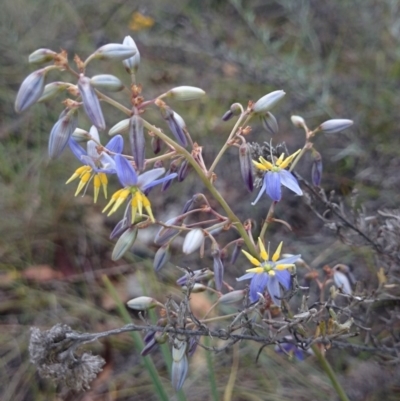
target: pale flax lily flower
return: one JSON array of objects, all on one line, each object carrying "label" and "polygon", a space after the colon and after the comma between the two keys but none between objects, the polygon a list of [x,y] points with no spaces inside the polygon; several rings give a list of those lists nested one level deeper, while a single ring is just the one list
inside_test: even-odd
[{"label": "pale flax lily flower", "polygon": [[[115,174],[116,172],[114,159],[103,149],[101,150],[98,133],[96,127],[92,126],[90,130],[90,135],[95,140],[89,140],[87,143],[87,152],[72,138],[68,142],[71,150],[77,159],[81,161],[84,165],[78,168],[65,184],[67,184],[80,177],[80,181],[75,194],[76,197],[81,192],[83,188],[87,188],[91,180],[93,180],[94,190],[94,203],[97,202],[99,192],[101,186],[103,189],[104,197],[107,198],[107,187],[108,181],[107,174]],[[123,139],[119,134],[109,141],[104,148],[115,153],[121,153],[123,146]]]},{"label": "pale flax lily flower", "polygon": [[108,216],[114,213],[124,202],[130,196],[131,210],[131,223],[134,223],[137,212],[142,215],[143,208],[147,211],[148,215],[153,222],[155,221],[152,211],[150,202],[144,192],[146,192],[155,186],[176,177],[176,173],[168,175],[159,179],[158,178],[165,173],[165,168],[157,168],[138,175],[132,165],[125,157],[120,154],[116,154],[114,158],[116,165],[116,173],[123,188],[114,193],[110,201],[103,210],[104,213],[106,211],[112,206],[111,210],[109,211]]},{"label": "pale flax lily flower", "polygon": [[297,151],[285,159],[282,153],[279,158],[271,163],[262,157],[259,158],[259,162],[253,161],[253,163],[257,168],[266,172],[263,179],[263,183],[258,195],[252,205],[257,203],[264,192],[274,201],[280,201],[281,197],[281,185],[287,187],[298,195],[304,195],[296,179],[291,172],[285,170],[298,154],[300,150]]},{"label": "pale flax lily flower", "polygon": [[254,257],[247,252],[242,250],[248,260],[256,267],[246,270],[246,274],[236,279],[238,281],[251,279],[249,296],[251,302],[256,302],[259,298],[258,293],[264,293],[265,289],[267,290],[272,300],[277,306],[281,306],[279,283],[286,289],[289,289],[291,285],[291,277],[290,272],[286,269],[293,267],[295,262],[302,257],[299,255],[295,255],[279,260],[283,242],[281,242],[270,260],[267,252],[260,238],[258,240],[260,258],[258,259]]}]

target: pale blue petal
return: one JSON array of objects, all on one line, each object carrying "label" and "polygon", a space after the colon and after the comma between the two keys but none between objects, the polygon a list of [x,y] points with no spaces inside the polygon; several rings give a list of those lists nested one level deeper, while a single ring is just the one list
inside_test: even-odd
[{"label": "pale blue petal", "polygon": [[[99,145],[95,142],[91,140],[90,139],[87,143],[87,153],[89,157],[96,159],[99,157],[99,152],[98,154],[97,148]],[[97,129],[96,130],[97,132]]]},{"label": "pale blue petal", "polygon": [[71,138],[68,142],[70,148],[75,157],[81,162],[82,162],[81,156],[82,157],[87,155],[87,153],[75,140]]},{"label": "pale blue petal", "polygon": [[114,158],[116,166],[117,175],[123,187],[130,186],[136,186],[138,182],[138,178],[136,173],[133,167],[127,159],[118,153]]},{"label": "pale blue petal", "polygon": [[123,137],[120,135],[116,135],[106,144],[105,148],[112,152],[117,153],[122,153],[124,143],[123,142]]},{"label": "pale blue petal", "polygon": [[99,134],[97,129],[94,125],[90,127],[89,133],[92,139],[97,142],[100,143],[100,139]]},{"label": "pale blue petal", "polygon": [[250,298],[251,302],[256,302],[259,298],[259,297],[257,293],[263,293],[270,280],[270,276],[266,273],[261,273],[259,274],[255,274],[255,275],[252,280],[250,286]]},{"label": "pale blue petal", "polygon": [[281,305],[280,297],[280,293],[279,282],[276,276],[270,276],[270,277],[267,283],[267,290],[272,300],[277,306]]},{"label": "pale blue petal", "polygon": [[281,184],[288,188],[294,192],[298,195],[303,195],[303,193],[296,179],[289,171],[285,170],[280,170],[279,173]]},{"label": "pale blue petal", "polygon": [[152,182],[142,187],[143,191],[146,191],[152,188],[157,185],[173,179],[177,177],[177,173],[172,173],[168,175]]},{"label": "pale blue petal", "polygon": [[266,189],[265,182],[264,182],[254,202],[250,203],[254,206],[259,200],[265,191]]},{"label": "pale blue petal", "polygon": [[274,262],[274,264],[275,266],[279,264],[293,264],[302,257],[301,256],[300,254],[298,255],[293,255],[289,257],[279,260],[276,262]]},{"label": "pale blue petal", "polygon": [[114,174],[116,171],[116,165],[113,157],[104,152],[102,152],[99,159],[101,163],[104,170],[113,170]]},{"label": "pale blue petal", "polygon": [[165,173],[165,169],[163,168],[158,168],[147,171],[139,176],[137,182],[137,186],[143,190],[144,187],[146,187],[163,174]]},{"label": "pale blue petal", "polygon": [[241,281],[253,278],[256,273],[252,272],[251,273],[247,273],[242,276],[238,278],[236,278],[236,281]]},{"label": "pale blue petal", "polygon": [[279,173],[275,172],[268,171],[265,175],[264,177],[264,181],[267,193],[270,198],[275,201],[280,201],[281,197],[281,177]]},{"label": "pale blue petal", "polygon": [[275,275],[277,278],[280,284],[287,290],[291,287],[291,275],[289,271],[285,269],[286,270],[275,270]]}]

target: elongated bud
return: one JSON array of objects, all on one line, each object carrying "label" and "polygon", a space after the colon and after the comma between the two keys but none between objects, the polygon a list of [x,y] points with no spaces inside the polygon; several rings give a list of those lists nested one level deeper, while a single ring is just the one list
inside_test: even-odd
[{"label": "elongated bud", "polygon": [[14,107],[16,112],[20,113],[26,110],[38,100],[42,95],[44,90],[46,69],[44,68],[33,72],[25,78],[21,85],[16,98]]},{"label": "elongated bud", "polygon": [[277,121],[273,114],[269,112],[267,112],[267,113],[261,116],[262,125],[269,134],[276,135],[279,131],[279,129]]},{"label": "elongated bud", "polygon": [[320,153],[314,150],[312,153],[313,160],[311,174],[312,181],[313,185],[319,187],[321,183],[323,167],[322,160]]},{"label": "elongated bud", "polygon": [[351,286],[349,280],[346,275],[338,270],[335,269],[334,272],[333,276],[336,287],[338,288],[345,294],[351,295],[352,291]]},{"label": "elongated bud", "polygon": [[145,156],[145,139],[144,135],[143,122],[140,116],[136,115],[133,115],[130,120],[129,131],[129,137],[131,146],[132,154],[134,158],[136,166],[140,172],[144,169]]},{"label": "elongated bud", "polygon": [[151,145],[153,152],[153,153],[157,155],[161,150],[162,141],[159,137],[155,136],[151,138]]},{"label": "elongated bud", "polygon": [[86,142],[91,139],[89,132],[80,128],[76,128],[72,134],[72,139],[73,139],[77,142]]},{"label": "elongated bud", "polygon": [[115,43],[107,44],[99,48],[90,58],[94,58],[104,60],[117,60],[121,61],[129,58],[133,56],[137,53],[137,48],[132,46],[121,44]]},{"label": "elongated bud", "polygon": [[187,273],[176,281],[177,285],[184,286],[189,281],[187,280],[191,280],[194,282],[198,281],[202,279],[210,279],[214,274],[213,272],[207,269],[202,269],[200,270],[196,270],[191,273]]},{"label": "elongated bud", "polygon": [[189,254],[195,251],[199,248],[200,248],[204,241],[204,234],[202,230],[198,228],[189,231],[184,240],[183,247],[182,249],[184,254]]},{"label": "elongated bud", "polygon": [[171,381],[172,387],[176,390],[174,391],[179,391],[182,387],[186,378],[188,371],[188,360],[186,355],[178,362],[173,361],[172,366],[171,377]]},{"label": "elongated bud", "polygon": [[144,347],[141,352],[141,356],[145,356],[149,355],[152,351],[156,350],[159,346],[158,342],[156,341],[154,337],[148,341]]},{"label": "elongated bud", "polygon": [[153,266],[155,271],[160,271],[162,267],[164,267],[167,262],[169,261],[170,257],[170,255],[169,244],[166,244],[158,249],[154,257]]},{"label": "elongated bud", "polygon": [[99,75],[94,76],[90,79],[90,83],[94,88],[115,92],[120,91],[124,89],[124,85],[119,78],[109,74],[101,74]]},{"label": "elongated bud", "polygon": [[136,310],[148,310],[153,308],[157,306],[157,301],[154,299],[150,297],[145,296],[141,296],[136,298],[132,299],[127,302],[127,306],[131,309]]},{"label": "elongated bud", "polygon": [[[158,232],[155,237],[154,242],[157,245],[163,245],[170,241],[173,237],[179,234],[180,230],[174,228],[170,228],[162,227]],[[170,219],[164,224],[168,225],[179,226],[182,224],[182,218],[178,217],[175,217]]]},{"label": "elongated bud", "polygon": [[109,130],[108,135],[112,136],[118,133],[123,133],[128,132],[130,124],[130,118],[122,120],[116,124]]},{"label": "elongated bud", "polygon": [[220,254],[220,250],[216,249],[212,251],[213,263],[214,279],[215,283],[215,287],[219,292],[222,288],[224,272],[224,266],[221,259]]},{"label": "elongated bud", "polygon": [[243,245],[243,241],[237,241],[236,240],[235,247],[232,253],[230,263],[234,265],[238,257],[241,253],[241,252]]},{"label": "elongated bud", "polygon": [[240,114],[242,110],[241,105],[237,103],[233,103],[235,104],[232,104],[229,110],[223,115],[222,119],[223,121],[227,121],[231,119],[233,116],[240,115]]},{"label": "elongated bud", "polygon": [[193,196],[192,198],[187,201],[184,206],[182,210],[182,214],[184,214],[188,212],[192,207],[195,200]]},{"label": "elongated bud", "polygon": [[180,144],[185,147],[187,146],[187,139],[185,133],[186,125],[182,117],[167,106],[168,107],[160,107],[160,111],[163,117],[166,121],[171,131]]},{"label": "elongated bud", "polygon": [[306,124],[304,119],[300,116],[294,115],[292,117],[291,115],[291,120],[294,126],[298,128],[306,128]]},{"label": "elongated bud", "polygon": [[[167,176],[170,174],[176,173],[178,169],[177,163],[174,161],[172,162],[171,162],[170,166],[166,174]],[[169,188],[173,181],[173,179],[165,181],[164,181],[161,188],[161,191],[165,191]]]},{"label": "elongated bud", "polygon": [[181,164],[178,171],[178,176],[177,178],[178,182],[182,182],[187,176],[189,172],[190,166],[190,165],[186,159],[181,163]]},{"label": "elongated bud", "polygon": [[319,130],[323,132],[328,134],[332,134],[340,132],[348,128],[352,125],[353,125],[353,121],[348,119],[332,119],[327,121],[326,121],[319,126]]},{"label": "elongated bud", "polygon": [[226,305],[231,304],[242,301],[244,299],[246,290],[235,290],[223,295],[219,298],[218,303]]},{"label": "elongated bud", "polygon": [[52,61],[57,54],[57,53],[49,49],[45,48],[40,48],[30,54],[28,59],[30,64],[41,64],[46,63]]},{"label": "elongated bud", "polygon": [[66,114],[56,122],[52,129],[50,134],[48,148],[48,152],[50,159],[55,159],[60,156],[77,126],[78,120],[78,116],[76,110]]},{"label": "elongated bud", "polygon": [[[203,292],[207,290],[207,287],[204,285],[200,283],[196,283],[192,286],[191,291],[193,293],[199,293]],[[182,285],[182,290],[186,292],[188,289],[188,287],[184,285],[183,287]]]},{"label": "elongated bud", "polygon": [[85,112],[89,118],[93,125],[94,125],[100,130],[104,130],[106,126],[99,100],[95,92],[93,87],[91,86],[89,78],[81,75],[78,81],[78,86],[82,99]]},{"label": "elongated bud", "polygon": [[123,45],[136,49],[136,53],[131,57],[124,60],[122,62],[126,70],[129,74],[138,72],[137,71],[140,63],[140,54],[135,42],[131,36],[126,36],[123,41]]},{"label": "elongated bud", "polygon": [[261,98],[254,104],[253,103],[252,110],[253,112],[259,114],[263,114],[270,110],[271,109],[285,96],[285,92],[282,90],[277,90],[266,95]]},{"label": "elongated bud", "polygon": [[199,99],[205,95],[205,91],[199,88],[190,86],[179,86],[181,87],[176,87],[167,92],[167,96],[173,98],[177,100],[183,101]]},{"label": "elongated bud", "polygon": [[173,344],[172,351],[172,355],[173,361],[178,362],[185,356],[187,347],[187,342],[176,339],[175,339]]},{"label": "elongated bud", "polygon": [[239,148],[239,158],[241,175],[244,182],[249,192],[252,192],[254,187],[254,178],[253,165],[250,147],[247,143],[243,143]]},{"label": "elongated bud", "polygon": [[137,227],[132,227],[128,229],[127,229],[119,238],[114,247],[111,258],[113,261],[117,261],[123,257],[125,253],[129,251],[133,245],[136,239],[138,231]]},{"label": "elongated bud", "polygon": [[47,84],[44,88],[44,90],[41,96],[37,101],[38,102],[43,102],[51,99],[57,95],[58,94],[64,91],[70,84],[63,82],[53,82],[49,84]]}]

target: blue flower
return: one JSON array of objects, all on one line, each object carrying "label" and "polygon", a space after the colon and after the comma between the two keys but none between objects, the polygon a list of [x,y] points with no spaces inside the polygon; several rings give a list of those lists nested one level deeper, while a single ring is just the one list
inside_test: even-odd
[{"label": "blue flower", "polygon": [[246,270],[246,274],[238,278],[237,281],[251,279],[250,288],[250,301],[255,303],[259,298],[258,293],[264,293],[265,289],[267,290],[272,300],[277,306],[281,306],[280,295],[280,290],[279,283],[286,289],[289,289],[291,285],[291,277],[290,273],[287,269],[294,266],[294,264],[302,255],[297,255],[279,260],[283,243],[281,241],[270,262],[269,256],[260,238],[258,240],[260,260],[254,257],[247,252],[243,250],[242,251],[251,263],[257,267]]},{"label": "blue flower", "polygon": [[176,177],[176,173],[168,175],[159,179],[159,177],[165,173],[165,168],[157,168],[138,175],[132,165],[125,157],[120,154],[116,154],[114,158],[115,162],[117,175],[123,188],[115,192],[112,196],[111,200],[103,210],[104,212],[113,206],[109,212],[108,216],[114,213],[128,197],[130,197],[131,209],[131,223],[134,223],[137,212],[141,215],[143,208],[147,211],[149,217],[154,223],[154,217],[152,211],[150,202],[144,192],[146,192],[155,186]]},{"label": "blue flower", "polygon": [[83,189],[87,186],[93,178],[94,192],[94,202],[97,202],[100,187],[102,187],[105,198],[107,198],[107,186],[108,182],[107,175],[116,173],[115,164],[114,159],[103,149],[116,153],[121,153],[123,146],[123,139],[119,134],[109,141],[105,147],[101,147],[98,132],[95,126],[91,126],[90,135],[93,138],[87,142],[87,151],[84,150],[75,140],[71,138],[68,143],[72,152],[78,160],[85,164],[77,169],[71,177],[67,180],[66,184],[80,177],[80,181],[75,194],[76,197]]},{"label": "blue flower", "polygon": [[281,185],[287,187],[298,195],[304,195],[296,179],[289,171],[285,170],[301,150],[299,150],[285,159],[283,153],[276,161],[270,162],[262,157],[258,158],[260,162],[253,161],[253,163],[257,168],[266,172],[263,179],[263,184],[256,199],[251,205],[255,205],[258,201],[264,192],[274,201],[280,201],[281,197]]},{"label": "blue flower", "polygon": [[275,346],[275,351],[280,354],[284,354],[288,356],[290,360],[291,359],[295,358],[299,361],[303,361],[305,359],[304,352],[304,351],[295,344],[293,339],[292,336],[286,336],[285,335],[284,340],[288,340],[283,342],[282,342],[278,345]]}]

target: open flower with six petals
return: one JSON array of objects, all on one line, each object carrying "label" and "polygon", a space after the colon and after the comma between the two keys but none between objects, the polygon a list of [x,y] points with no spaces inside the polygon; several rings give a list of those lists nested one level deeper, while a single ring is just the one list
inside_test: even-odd
[{"label": "open flower with six petals", "polygon": [[281,185],[287,187],[298,195],[304,195],[295,177],[289,171],[285,170],[295,158],[300,151],[299,149],[298,151],[289,156],[285,159],[283,154],[275,161],[270,162],[262,157],[259,158],[259,162],[253,161],[253,163],[257,168],[266,172],[263,179],[263,184],[256,199],[252,204],[252,206],[256,204],[264,192],[274,201],[280,201],[281,197]]},{"label": "open flower with six petals", "polygon": [[267,290],[272,300],[277,306],[281,306],[279,283],[286,289],[289,289],[291,285],[291,277],[290,272],[286,269],[293,267],[295,262],[302,257],[299,255],[295,255],[279,260],[283,243],[281,242],[270,260],[267,252],[260,238],[258,240],[260,258],[258,259],[254,257],[246,251],[242,250],[246,257],[255,267],[246,270],[246,274],[238,278],[237,281],[251,279],[249,296],[252,303],[259,299],[258,293],[262,293]]}]

